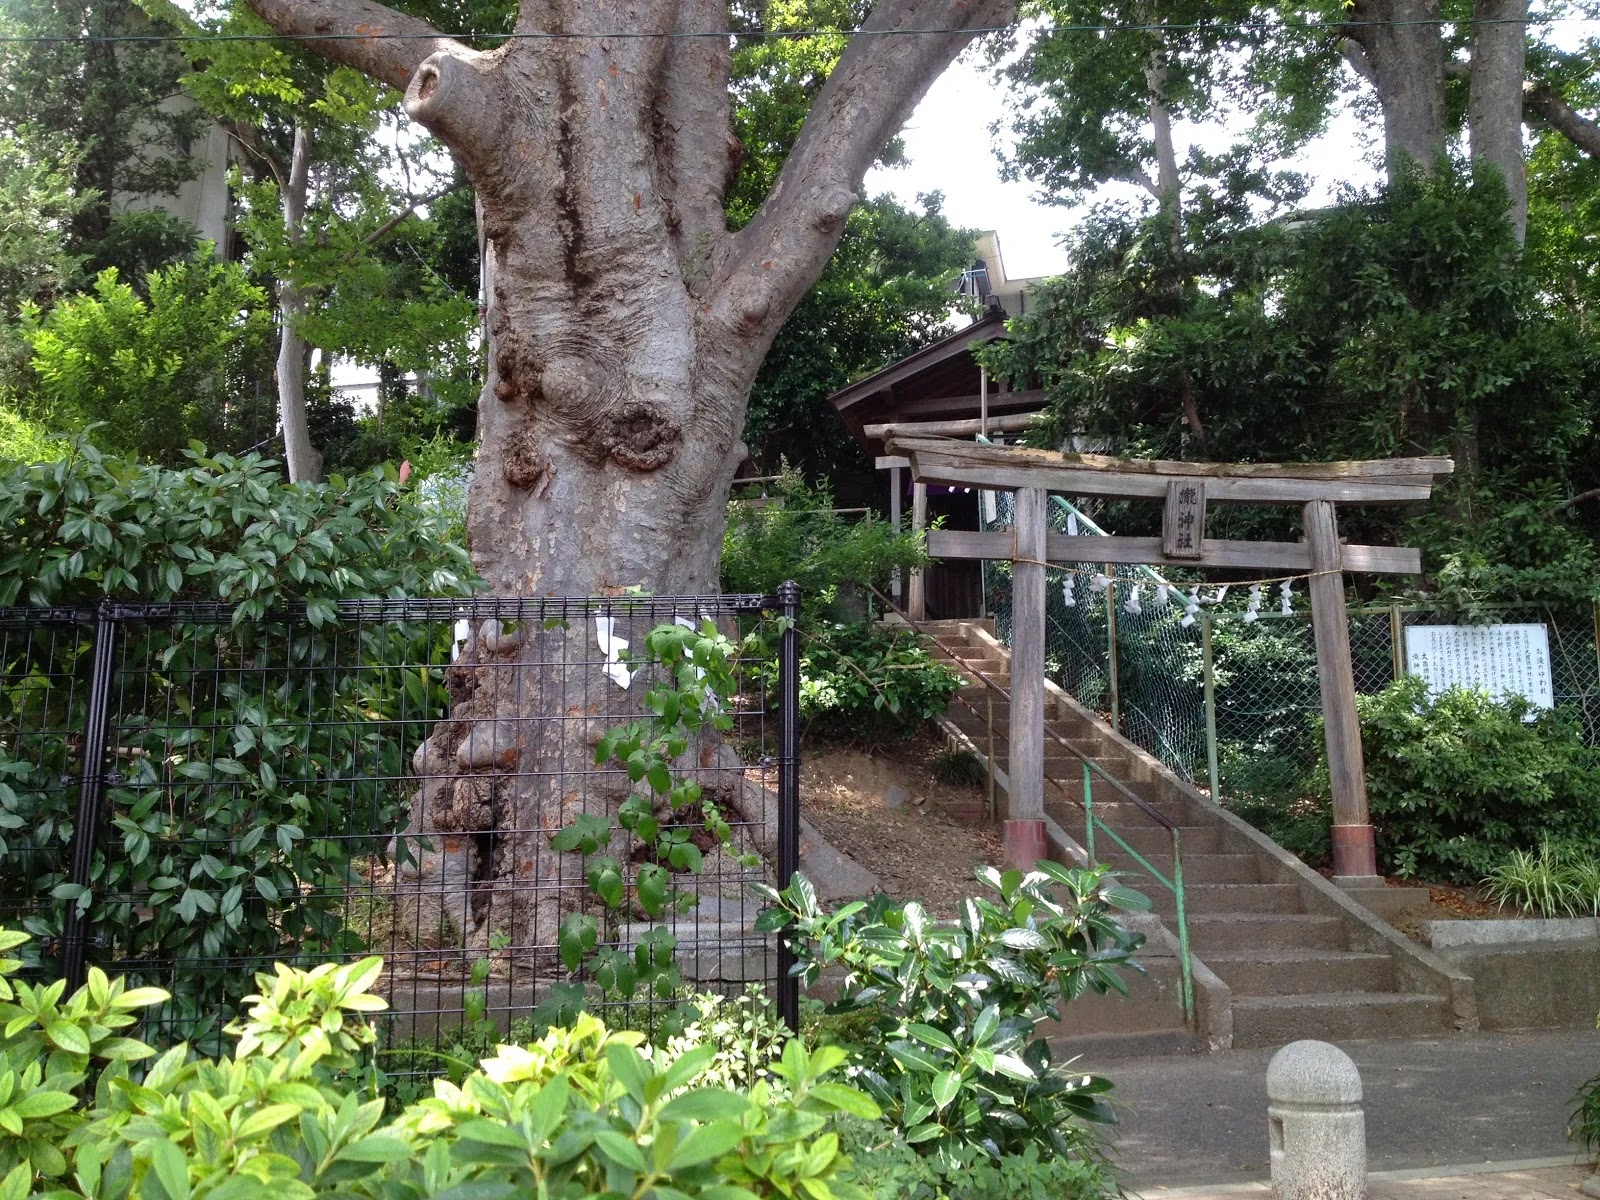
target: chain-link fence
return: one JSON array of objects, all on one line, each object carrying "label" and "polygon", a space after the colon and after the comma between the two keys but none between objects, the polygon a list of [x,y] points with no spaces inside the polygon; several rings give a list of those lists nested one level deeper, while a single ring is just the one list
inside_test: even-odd
[{"label": "chain-link fence", "polygon": [[[1081,562],[1046,570],[1046,661],[1049,678],[1184,777],[1192,779],[1205,770],[1207,749],[1205,711],[1197,701],[1203,689],[1203,641],[1198,620],[1185,626],[1182,597],[1174,590],[1182,581],[1147,568]],[[998,635],[1009,643],[1011,607],[1009,562],[985,563],[985,610],[996,619]],[[1095,533],[1087,518],[1057,497],[1052,497],[1048,515],[1053,533]],[[1009,527],[1012,517],[1012,493],[986,494],[983,500],[984,527]]]},{"label": "chain-link fence", "polygon": [[[1309,601],[1303,583],[1291,584],[1289,613],[1281,612],[1281,593],[1273,588],[1263,596],[1260,611],[1247,620],[1243,588],[1233,587],[1217,602],[1218,584],[1199,585],[1168,570],[1077,562],[1047,569],[1046,662],[1051,680],[1181,776],[1231,802],[1282,801],[1313,793],[1319,761],[1321,704]],[[1600,745],[1600,612],[1592,605],[1503,608],[1487,615],[1496,623],[1544,625],[1549,638],[1553,700],[1576,711],[1590,745]],[[1349,623],[1354,680],[1359,693],[1379,692],[1406,671],[1406,628],[1462,623],[1460,615],[1408,605],[1351,608]],[[999,637],[1011,640],[1011,568],[1007,562],[985,563],[985,611],[995,618]],[[1097,533],[1087,516],[1053,496],[1049,516],[1054,532]],[[981,502],[985,528],[1010,527],[1011,495],[999,492]],[[1198,593],[1198,612],[1186,601]]]}]

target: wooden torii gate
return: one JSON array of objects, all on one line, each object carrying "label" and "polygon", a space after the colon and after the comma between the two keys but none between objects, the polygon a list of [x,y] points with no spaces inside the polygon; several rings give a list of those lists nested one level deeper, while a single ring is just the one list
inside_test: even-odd
[{"label": "wooden torii gate", "polygon": [[[1010,560],[1013,565],[1010,788],[1004,836],[1008,865],[1030,867],[1046,846],[1043,820],[1045,575],[1046,563],[1136,564],[1256,570],[1308,576],[1333,801],[1333,865],[1336,881],[1350,887],[1379,884],[1368,808],[1348,632],[1343,572],[1421,574],[1421,555],[1416,549],[1343,544],[1338,537],[1336,505],[1416,503],[1430,498],[1435,477],[1451,474],[1455,464],[1445,457],[1306,464],[1221,464],[1119,459],[893,434],[886,451],[909,466],[914,482],[1016,492],[1011,531],[932,531],[928,550],[932,557]],[[1077,536],[1051,534],[1047,524],[1048,492],[1162,502],[1164,507],[1161,537]],[[1212,503],[1302,506],[1305,538],[1295,543],[1220,540],[1205,537],[1205,508]]]}]

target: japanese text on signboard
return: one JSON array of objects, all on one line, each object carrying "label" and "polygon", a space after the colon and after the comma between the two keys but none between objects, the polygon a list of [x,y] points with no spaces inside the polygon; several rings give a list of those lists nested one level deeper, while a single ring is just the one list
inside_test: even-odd
[{"label": "japanese text on signboard", "polygon": [[1480,626],[1438,625],[1413,626],[1406,629],[1407,672],[1425,680],[1433,696],[1452,686],[1486,689],[1496,701],[1519,694],[1540,708],[1553,708],[1554,701],[1548,631],[1544,624],[1495,624]]}]

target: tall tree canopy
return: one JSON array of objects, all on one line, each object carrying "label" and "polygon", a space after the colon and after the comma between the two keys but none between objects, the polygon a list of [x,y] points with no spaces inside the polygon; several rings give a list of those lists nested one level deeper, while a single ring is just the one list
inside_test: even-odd
[{"label": "tall tree canopy", "polygon": [[140,44],[138,53],[120,52],[111,37],[157,37],[174,32],[170,25],[152,20],[131,0],[16,0],[0,9],[0,32],[17,40],[0,43],[0,132],[16,136],[25,130],[50,136],[77,148],[70,160],[74,192],[82,202],[71,223],[71,249],[88,256],[91,273],[107,265],[125,265],[108,256],[120,201],[130,196],[171,193],[204,165],[191,154],[191,144],[200,126],[200,116],[192,107],[173,103],[186,63],[176,44],[157,40]]}]

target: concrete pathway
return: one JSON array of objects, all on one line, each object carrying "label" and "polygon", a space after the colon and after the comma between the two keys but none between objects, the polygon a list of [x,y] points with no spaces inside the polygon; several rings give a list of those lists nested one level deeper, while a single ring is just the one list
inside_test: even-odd
[{"label": "concrete pathway", "polygon": [[[1587,1166],[1574,1165],[1569,1159],[1552,1164],[1547,1158],[1512,1164],[1500,1164],[1508,1169],[1488,1170],[1465,1167],[1448,1167],[1438,1170],[1376,1172],[1369,1175],[1368,1200],[1581,1200],[1580,1188],[1590,1172]],[[1265,1181],[1253,1183],[1176,1188],[1155,1187],[1146,1192],[1146,1200],[1271,1200],[1271,1188]]]},{"label": "concrete pathway", "polygon": [[[1447,1164],[1504,1163],[1546,1158],[1574,1160],[1575,1148],[1564,1133],[1577,1086],[1600,1071],[1600,1031],[1576,1030],[1342,1043],[1363,1075],[1370,1171],[1383,1172],[1421,1168],[1436,1172]],[[1096,1061],[1084,1058],[1079,1065],[1112,1078],[1122,1123],[1112,1134],[1113,1155],[1130,1188],[1143,1192],[1152,1188],[1265,1180],[1268,1171],[1264,1073],[1273,1050],[1251,1050],[1212,1055]]]}]

